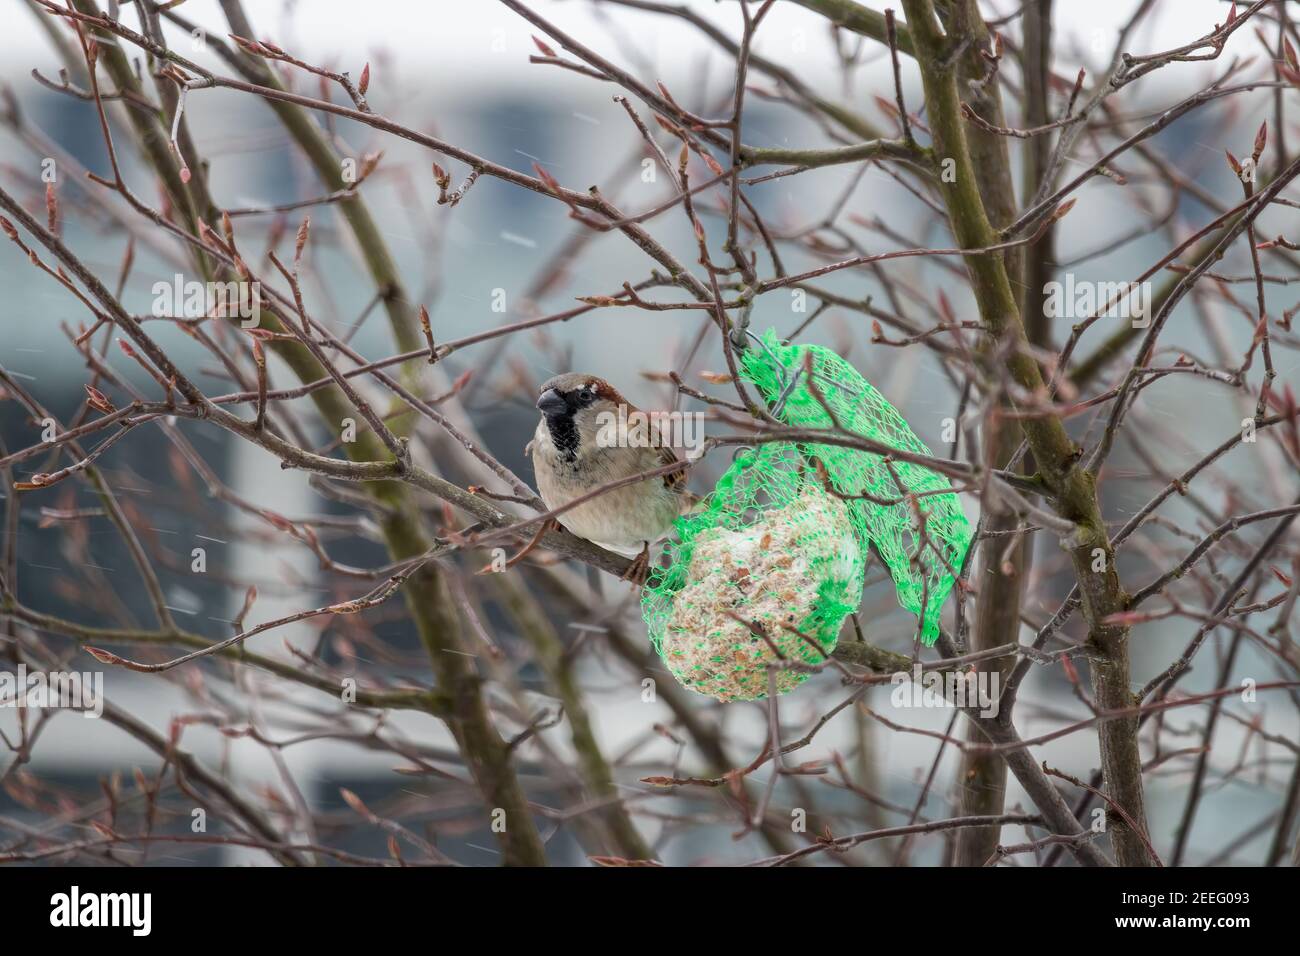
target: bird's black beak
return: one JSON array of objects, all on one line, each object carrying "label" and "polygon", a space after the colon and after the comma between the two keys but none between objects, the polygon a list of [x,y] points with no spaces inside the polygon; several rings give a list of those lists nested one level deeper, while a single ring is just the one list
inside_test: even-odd
[{"label": "bird's black beak", "polygon": [[560,393],[555,388],[547,388],[539,397],[535,405],[546,417],[556,417],[565,413],[568,408],[568,404]]}]

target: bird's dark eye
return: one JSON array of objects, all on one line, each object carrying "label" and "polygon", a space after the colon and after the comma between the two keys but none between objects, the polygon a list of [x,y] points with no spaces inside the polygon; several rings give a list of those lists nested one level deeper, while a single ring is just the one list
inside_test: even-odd
[{"label": "bird's dark eye", "polygon": [[584,387],[579,390],[577,398],[582,405],[589,405],[594,401],[595,395],[589,387]]}]

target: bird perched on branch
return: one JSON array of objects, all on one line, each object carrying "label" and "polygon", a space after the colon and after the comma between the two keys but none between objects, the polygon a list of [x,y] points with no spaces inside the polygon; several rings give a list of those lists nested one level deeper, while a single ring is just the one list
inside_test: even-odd
[{"label": "bird perched on branch", "polygon": [[[649,572],[649,546],[667,533],[689,499],[685,489],[686,465],[666,442],[657,421],[634,408],[611,384],[596,376],[569,372],[552,378],[543,384],[536,405],[542,415],[533,438],[526,449],[534,466],[538,490],[548,509],[555,510],[580,500],[555,518],[565,529],[607,549],[636,559],[622,578],[642,585]],[[646,472],[655,473],[639,481],[627,480]]]}]

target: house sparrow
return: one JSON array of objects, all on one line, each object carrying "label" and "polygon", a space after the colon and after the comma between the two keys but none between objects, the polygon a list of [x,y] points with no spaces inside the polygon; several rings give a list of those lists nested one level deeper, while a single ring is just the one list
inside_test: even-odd
[{"label": "house sparrow", "polygon": [[[553,377],[542,385],[536,405],[543,415],[526,450],[533,463],[538,490],[548,509],[556,509],[614,482],[680,461],[656,427],[607,382],[593,375],[570,373]],[[684,467],[606,491],[556,516],[558,523],[574,534],[614,552],[637,557],[623,579],[643,584],[649,571],[649,545],[667,534],[687,501]]]}]

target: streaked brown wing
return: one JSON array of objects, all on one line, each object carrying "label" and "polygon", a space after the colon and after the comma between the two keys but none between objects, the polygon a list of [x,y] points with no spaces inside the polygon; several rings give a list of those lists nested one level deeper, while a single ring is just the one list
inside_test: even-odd
[{"label": "streaked brown wing", "polygon": [[[676,489],[683,489],[686,479],[686,468],[670,472],[663,476],[663,480],[666,487]],[[681,460],[671,447],[664,445],[660,445],[657,450],[659,460],[664,466]]]},{"label": "streaked brown wing", "polygon": [[[652,423],[650,430],[660,466],[682,461],[670,446],[665,443],[657,423]],[[629,415],[640,410],[630,403],[615,389],[602,381],[594,385],[598,394],[617,404],[623,404],[627,409]],[[686,479],[686,468],[680,470],[669,472],[663,476],[664,485],[668,488],[683,491]]]}]

